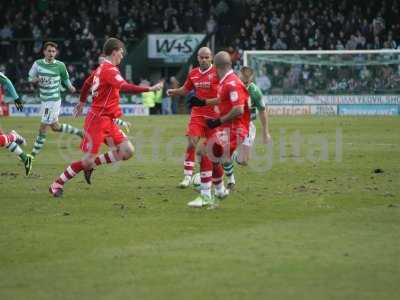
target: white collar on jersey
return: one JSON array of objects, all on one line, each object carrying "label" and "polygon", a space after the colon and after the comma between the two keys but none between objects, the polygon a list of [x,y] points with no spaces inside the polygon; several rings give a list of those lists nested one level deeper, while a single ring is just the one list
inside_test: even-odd
[{"label": "white collar on jersey", "polygon": [[224,76],[219,82],[221,84],[226,78],[228,76],[233,73],[233,70],[231,70],[227,72]]},{"label": "white collar on jersey", "polygon": [[45,59],[47,58],[43,58],[44,65],[45,64],[53,64],[57,61],[55,59],[51,62],[49,62]]},{"label": "white collar on jersey", "polygon": [[203,74],[207,73],[208,72],[212,69],[213,65],[211,64],[209,68],[203,71],[199,68],[200,73]]},{"label": "white collar on jersey", "polygon": [[107,62],[108,63],[112,64],[111,61],[105,58],[104,58],[102,62],[101,63]]}]

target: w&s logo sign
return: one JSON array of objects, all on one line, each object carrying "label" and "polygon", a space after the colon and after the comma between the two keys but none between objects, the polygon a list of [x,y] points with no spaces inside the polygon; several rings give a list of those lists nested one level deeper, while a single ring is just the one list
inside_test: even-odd
[{"label": "w&s logo sign", "polygon": [[152,34],[148,36],[148,58],[153,59],[162,59],[166,62],[177,62],[175,63],[185,62],[193,53],[200,43],[201,43],[205,36],[204,34]]}]

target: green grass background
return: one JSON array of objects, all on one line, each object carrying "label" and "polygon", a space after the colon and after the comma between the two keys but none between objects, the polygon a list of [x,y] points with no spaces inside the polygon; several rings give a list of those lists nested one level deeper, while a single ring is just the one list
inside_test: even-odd
[{"label": "green grass background", "polygon": [[[49,132],[44,149],[34,162],[33,174],[28,179],[16,157],[4,149],[0,149],[0,299],[398,299],[400,275],[400,117],[326,118],[304,117],[272,117],[270,124],[274,145],[267,150],[258,142],[256,155],[248,168],[236,167],[237,190],[217,210],[190,209],[185,204],[197,196],[194,189],[181,190],[176,187],[182,177],[182,161],[185,144],[184,132],[187,120],[185,116],[169,117],[127,118],[134,124],[130,137],[136,146],[137,154],[132,160],[115,166],[100,167],[94,173],[92,186],[86,185],[81,174],[66,185],[64,197],[60,200],[51,199],[47,189],[52,180],[61,173],[70,161],[80,158],[79,138]],[[16,129],[27,138],[31,149],[39,123],[38,118],[2,118],[0,122],[4,130]],[[62,120],[81,128],[83,120],[62,118]],[[324,156],[323,143],[328,145],[328,157]],[[341,133],[341,142],[337,146],[336,131]],[[379,167],[384,173],[373,173]]]}]

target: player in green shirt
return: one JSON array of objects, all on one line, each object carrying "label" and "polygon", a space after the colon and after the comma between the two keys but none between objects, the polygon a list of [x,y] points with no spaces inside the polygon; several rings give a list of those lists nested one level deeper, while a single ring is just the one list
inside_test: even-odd
[{"label": "player in green shirt", "polygon": [[238,150],[233,153],[232,160],[223,164],[224,170],[227,177],[227,185],[228,189],[233,190],[235,183],[233,161],[235,161],[241,165],[247,165],[250,158],[251,151],[256,135],[256,128],[253,122],[257,117],[257,113],[258,113],[262,126],[262,139],[264,144],[268,143],[272,140],[269,133],[268,120],[268,114],[264,103],[262,99],[263,95],[261,91],[253,81],[254,75],[254,71],[249,67],[242,67],[239,76],[242,81],[246,86],[250,95],[249,104],[251,115],[251,121],[248,135],[238,149]]},{"label": "player in green shirt", "polygon": [[[14,142],[8,143],[5,147],[11,152],[16,154],[21,160],[24,164],[26,173],[28,176],[32,167],[32,162],[31,157],[24,152],[19,145],[26,144],[25,140],[21,137],[22,138],[17,138]],[[22,111],[23,109],[23,105],[12,83],[8,77],[1,72],[0,73],[0,86],[4,87],[8,94],[14,101],[17,110]],[[10,132],[15,134],[20,137],[15,131]],[[4,134],[1,128],[0,129],[0,134]]]},{"label": "player in green shirt", "polygon": [[39,97],[41,101],[42,109],[42,117],[38,135],[30,156],[34,157],[40,152],[46,140],[46,134],[49,127],[54,131],[78,135],[79,137],[83,137],[82,131],[68,124],[60,124],[58,120],[61,106],[61,85],[63,84],[71,93],[75,93],[75,87],[71,84],[65,64],[60,61],[55,59],[58,51],[58,47],[56,43],[52,42],[45,42],[43,49],[44,58],[35,61],[29,72],[29,81],[33,83],[37,83],[39,88]]}]

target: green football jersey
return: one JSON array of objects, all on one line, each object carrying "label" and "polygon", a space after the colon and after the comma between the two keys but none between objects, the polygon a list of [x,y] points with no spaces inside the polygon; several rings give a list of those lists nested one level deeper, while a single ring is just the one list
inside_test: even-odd
[{"label": "green football jersey", "polygon": [[2,86],[4,87],[7,92],[8,90],[8,95],[12,97],[14,100],[19,98],[17,93],[12,83],[7,76],[0,72],[0,86]]},{"label": "green football jersey", "polygon": [[263,95],[260,89],[256,84],[252,82],[247,87],[250,97],[249,105],[251,116],[251,120],[255,120],[257,117],[257,112],[261,110],[261,111],[265,109],[265,105],[262,99]]},{"label": "green football jersey", "polygon": [[35,79],[39,79],[38,83],[39,87],[39,96],[41,101],[57,101],[61,99],[61,82],[68,88],[72,86],[69,77],[65,64],[61,61],[55,60],[51,63],[46,62],[45,59],[40,59],[35,61],[29,73],[29,82]]}]

